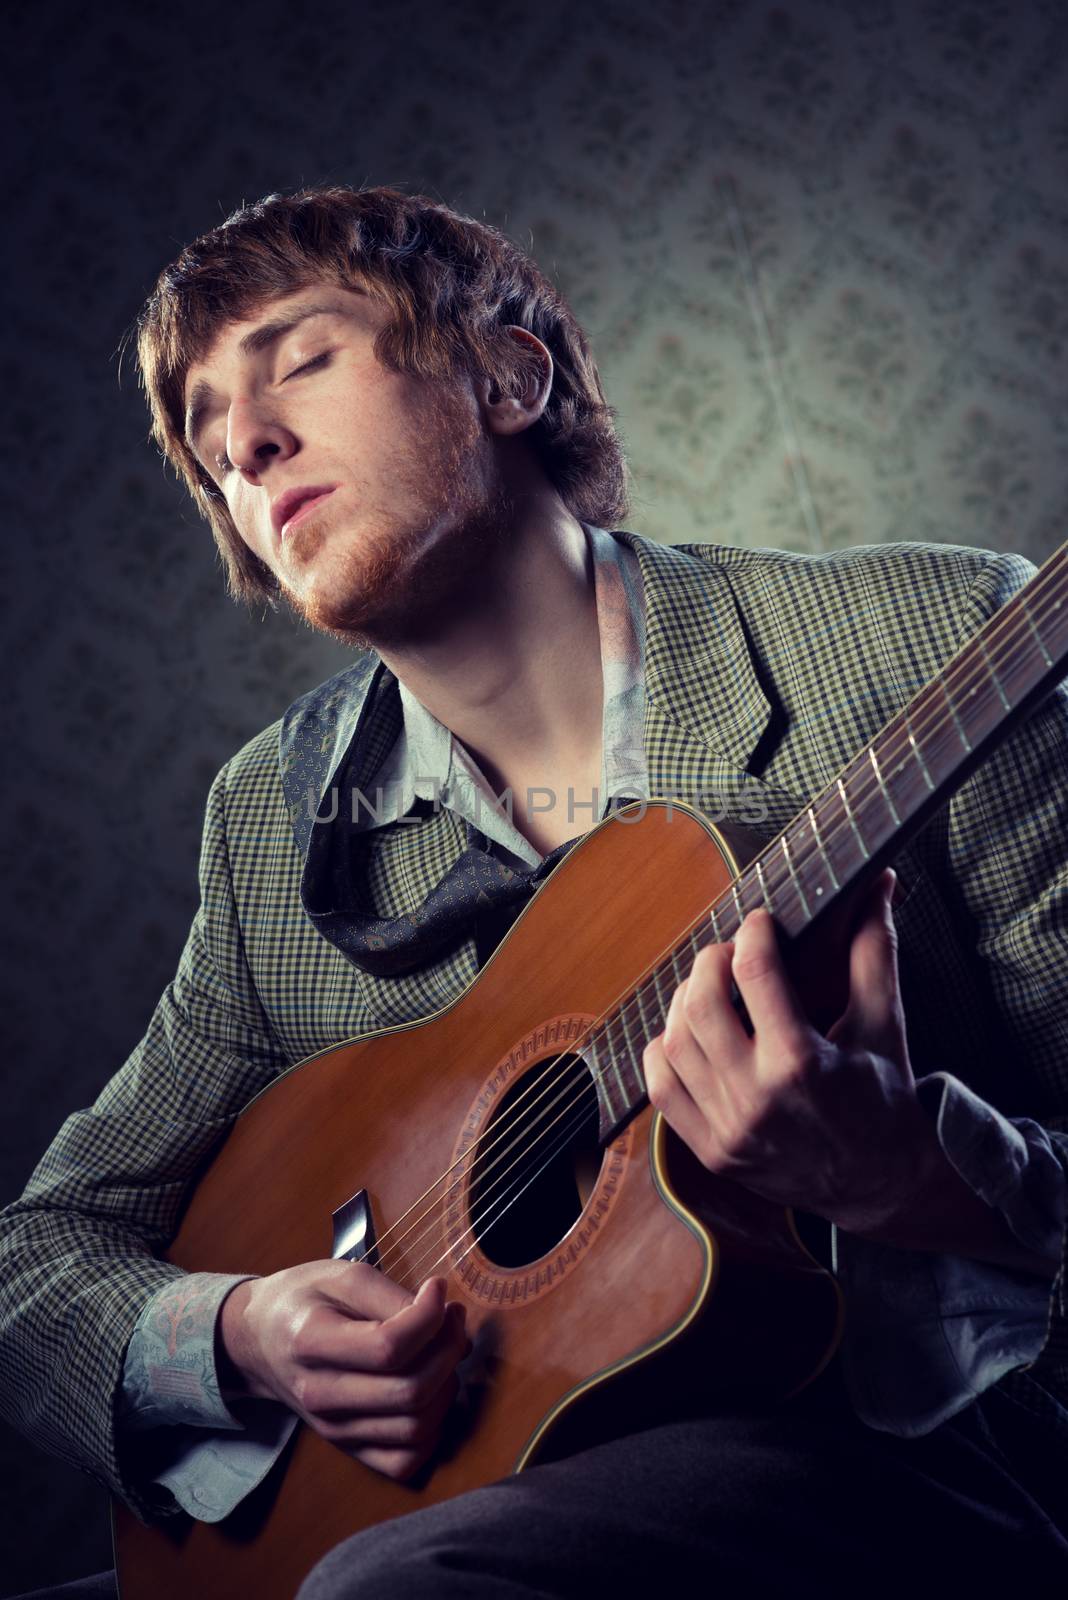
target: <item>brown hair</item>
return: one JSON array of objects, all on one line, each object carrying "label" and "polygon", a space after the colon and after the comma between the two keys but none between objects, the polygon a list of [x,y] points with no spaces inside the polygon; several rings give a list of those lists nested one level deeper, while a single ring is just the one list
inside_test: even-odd
[{"label": "brown hair", "polygon": [[184,385],[190,366],[203,356],[224,324],[253,315],[265,302],[320,280],[364,289],[389,307],[391,315],[375,340],[375,356],[391,369],[433,379],[450,379],[465,371],[488,375],[503,393],[517,393],[535,354],[502,332],[510,324],[530,330],[549,348],[555,366],[552,394],[530,436],[548,478],[573,516],[608,527],[621,521],[627,509],[627,472],[623,451],[586,337],[563,298],[528,257],[496,229],[422,196],[383,187],[357,190],[338,185],[267,197],[243,208],[191,244],[163,271],[138,320],[136,331],[140,374],[152,415],[152,435],[210,522],[227,570],[230,592],[239,599],[275,601],[279,590],[273,574],[240,538],[217,488],[184,439]]}]

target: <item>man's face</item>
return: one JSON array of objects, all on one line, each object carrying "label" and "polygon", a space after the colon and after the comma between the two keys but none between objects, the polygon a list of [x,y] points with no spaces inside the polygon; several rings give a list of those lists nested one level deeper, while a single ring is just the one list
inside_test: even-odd
[{"label": "man's face", "polygon": [[289,603],[313,625],[351,639],[391,639],[426,627],[428,606],[440,602],[499,525],[507,503],[498,479],[495,453],[470,379],[442,385],[389,371],[374,358],[373,341],[387,317],[386,309],[363,293],[321,283],[271,301],[245,321],[227,324],[186,379],[187,435],[197,457],[221,490],[241,539],[274,572]]}]

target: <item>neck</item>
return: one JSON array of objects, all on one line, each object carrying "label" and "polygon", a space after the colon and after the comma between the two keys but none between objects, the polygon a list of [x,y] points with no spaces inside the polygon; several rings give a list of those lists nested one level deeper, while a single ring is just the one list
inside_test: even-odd
[{"label": "neck", "polygon": [[599,639],[591,564],[583,529],[554,496],[550,501],[536,497],[516,502],[516,515],[494,545],[475,580],[466,582],[437,620],[434,637],[380,645],[379,654],[402,683],[467,746],[490,778],[509,780],[516,771],[542,765],[551,772],[599,747],[602,698]]}]

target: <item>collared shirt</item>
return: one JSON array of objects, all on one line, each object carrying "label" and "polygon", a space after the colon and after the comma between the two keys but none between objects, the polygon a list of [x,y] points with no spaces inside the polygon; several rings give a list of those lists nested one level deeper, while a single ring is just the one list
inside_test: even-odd
[{"label": "collared shirt", "polygon": [[[1038,1278],[963,1258],[899,1251],[843,1235],[836,1240],[838,1269],[852,1310],[844,1363],[855,1410],[870,1426],[905,1435],[927,1432],[1010,1371],[1033,1360],[1044,1341],[1049,1290]],[[211,1521],[226,1515],[264,1474],[296,1423],[282,1408],[257,1413],[257,1431],[247,1431],[219,1398],[210,1341],[180,1350],[184,1386],[179,1403],[173,1369],[153,1332],[172,1286],[166,1284],[146,1307],[130,1345],[123,1388],[133,1426],[175,1423],[174,1457],[157,1478],[192,1515]],[[1065,1175],[1045,1133],[1033,1121],[1004,1118],[949,1074],[933,1072],[920,1089],[948,1159],[966,1182],[1004,1216],[1013,1234],[1030,1249],[1054,1255],[1064,1223]],[[445,804],[482,836],[491,853],[520,870],[534,868],[542,859],[499,808],[491,788],[459,741],[402,688],[403,728],[379,769],[373,804],[354,814],[354,826],[365,831],[401,820],[419,800]],[[590,529],[604,687],[602,799],[648,796],[648,771],[643,748],[645,627],[640,576],[631,551],[602,530]],[[238,1279],[202,1274],[205,1291],[217,1293],[219,1304]],[[187,1376],[191,1370],[204,1374],[199,1403]],[[229,1429],[206,1439],[203,1430]]]},{"label": "collared shirt", "polygon": [[[599,528],[587,527],[587,541],[592,564],[603,686],[601,774],[590,807],[583,797],[545,795],[545,800],[563,801],[578,833],[607,813],[613,800],[649,798],[648,768],[643,747],[645,624],[641,571],[633,551]],[[464,745],[400,683],[399,691],[404,723],[370,794],[352,808],[357,829],[369,830],[410,816],[417,800],[446,806],[471,825],[506,863],[522,868],[534,868],[544,859],[513,823],[515,796],[498,796]]]}]

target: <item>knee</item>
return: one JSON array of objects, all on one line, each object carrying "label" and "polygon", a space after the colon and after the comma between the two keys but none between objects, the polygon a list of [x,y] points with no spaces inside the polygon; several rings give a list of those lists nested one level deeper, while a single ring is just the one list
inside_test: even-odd
[{"label": "knee", "polygon": [[315,1565],[305,1578],[295,1600],[397,1600],[405,1594],[402,1553],[397,1548],[392,1524],[387,1523],[364,1531],[342,1541]]},{"label": "knee", "polygon": [[437,1528],[433,1512],[419,1512],[365,1530],[339,1543],[311,1569],[300,1588],[295,1600],[410,1600],[468,1594],[467,1577],[478,1565],[473,1551],[470,1565],[458,1540],[445,1528]]}]

